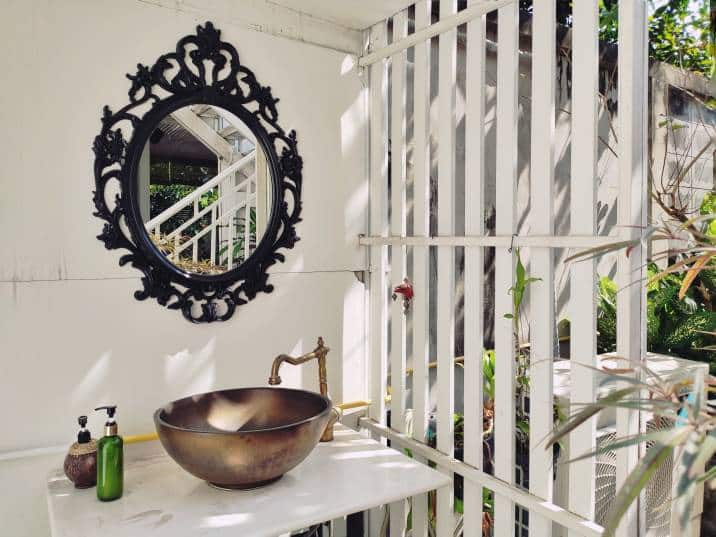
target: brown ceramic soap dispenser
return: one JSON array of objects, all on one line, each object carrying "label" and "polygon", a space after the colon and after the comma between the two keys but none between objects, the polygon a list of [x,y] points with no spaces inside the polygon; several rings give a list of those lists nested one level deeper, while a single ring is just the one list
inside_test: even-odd
[{"label": "brown ceramic soap dispenser", "polygon": [[75,487],[80,489],[92,487],[96,485],[97,465],[97,441],[91,438],[90,431],[86,429],[87,420],[87,416],[79,416],[78,421],[81,428],[77,436],[77,441],[70,446],[69,450],[64,462],[64,470],[65,474],[75,485]]}]

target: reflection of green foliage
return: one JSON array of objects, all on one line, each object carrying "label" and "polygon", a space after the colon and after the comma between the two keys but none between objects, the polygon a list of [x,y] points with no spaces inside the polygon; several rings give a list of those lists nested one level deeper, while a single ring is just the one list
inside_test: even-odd
[{"label": "reflection of green foliage", "polygon": [[[179,184],[165,185],[150,185],[150,218],[154,218],[173,205],[192,193],[197,188],[192,186]],[[193,208],[189,206],[170,218],[166,223],[162,225],[162,232],[166,234],[188,220],[193,215]],[[218,199],[218,192],[214,189],[202,195],[199,199],[199,210],[203,209]],[[207,224],[201,220],[188,228],[186,234],[192,235],[205,226]]]},{"label": "reflection of green foliage", "polygon": [[188,163],[180,163],[163,160],[159,161],[153,160],[150,165],[150,175],[152,184],[182,184],[186,185],[199,186],[218,173],[216,165],[210,166],[206,166]]},{"label": "reflection of green foliage", "polygon": [[[245,240],[244,239],[245,223],[244,219],[236,217],[234,221],[235,229],[235,233],[233,241],[232,255],[235,263],[239,263],[243,262]],[[250,208],[249,221],[249,244],[250,248],[255,248],[257,239],[256,234],[256,211],[254,207]],[[226,254],[229,246],[223,246],[218,253],[220,257]]]},{"label": "reflection of green foliage", "polygon": [[[176,184],[164,185],[160,184],[156,185],[152,184],[150,188],[150,219],[155,217],[196,190],[195,186]],[[161,227],[162,233],[166,235],[193,217],[193,207],[190,205],[167,220]],[[210,224],[211,220],[211,211],[182,231],[182,235],[193,236]],[[218,200],[218,189],[213,189],[199,197],[198,203],[200,211]],[[209,241],[199,240],[198,259],[209,259],[211,255]],[[191,256],[191,248],[183,252],[181,256]]]}]

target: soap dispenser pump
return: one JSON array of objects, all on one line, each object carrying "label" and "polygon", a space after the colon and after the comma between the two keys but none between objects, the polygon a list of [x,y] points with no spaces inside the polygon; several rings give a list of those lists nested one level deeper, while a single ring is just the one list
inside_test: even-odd
[{"label": "soap dispenser pump", "polygon": [[97,498],[102,501],[111,501],[120,498],[123,493],[123,440],[118,434],[118,429],[115,417],[116,409],[115,405],[97,407],[96,411],[105,410],[107,414],[107,420],[105,424],[105,436],[99,440],[97,452]]},{"label": "soap dispenser pump", "polygon": [[77,437],[77,441],[71,445],[64,461],[64,471],[67,477],[74,483],[75,487],[80,489],[94,486],[96,482],[97,470],[97,441],[91,438],[90,431],[86,429],[87,421],[87,416],[79,416],[78,421],[80,428]]}]

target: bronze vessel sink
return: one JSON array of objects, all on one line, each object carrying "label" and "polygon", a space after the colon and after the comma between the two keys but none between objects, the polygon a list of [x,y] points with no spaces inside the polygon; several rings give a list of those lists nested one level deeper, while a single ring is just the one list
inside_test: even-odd
[{"label": "bronze vessel sink", "polygon": [[155,412],[154,421],[160,441],[170,457],[189,473],[219,488],[244,489],[259,487],[273,482],[300,463],[317,445],[331,416],[332,403],[327,397],[310,391],[281,388],[256,387],[216,391],[191,396],[169,403]]}]

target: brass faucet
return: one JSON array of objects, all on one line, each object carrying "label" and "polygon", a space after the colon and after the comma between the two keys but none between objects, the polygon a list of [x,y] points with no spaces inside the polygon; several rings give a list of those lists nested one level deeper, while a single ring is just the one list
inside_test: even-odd
[{"label": "brass faucet", "polygon": [[[326,356],[330,349],[325,345],[322,337],[318,337],[317,347],[311,352],[295,358],[285,354],[281,354],[275,358],[272,364],[271,371],[268,381],[269,385],[279,385],[283,381],[279,375],[279,370],[282,364],[286,362],[292,365],[300,365],[314,359],[318,360],[319,384],[321,395],[328,397],[327,373],[326,364]],[[332,415],[321,437],[321,442],[333,441],[333,430],[334,426],[341,416],[341,410],[334,406],[331,411]]]}]

